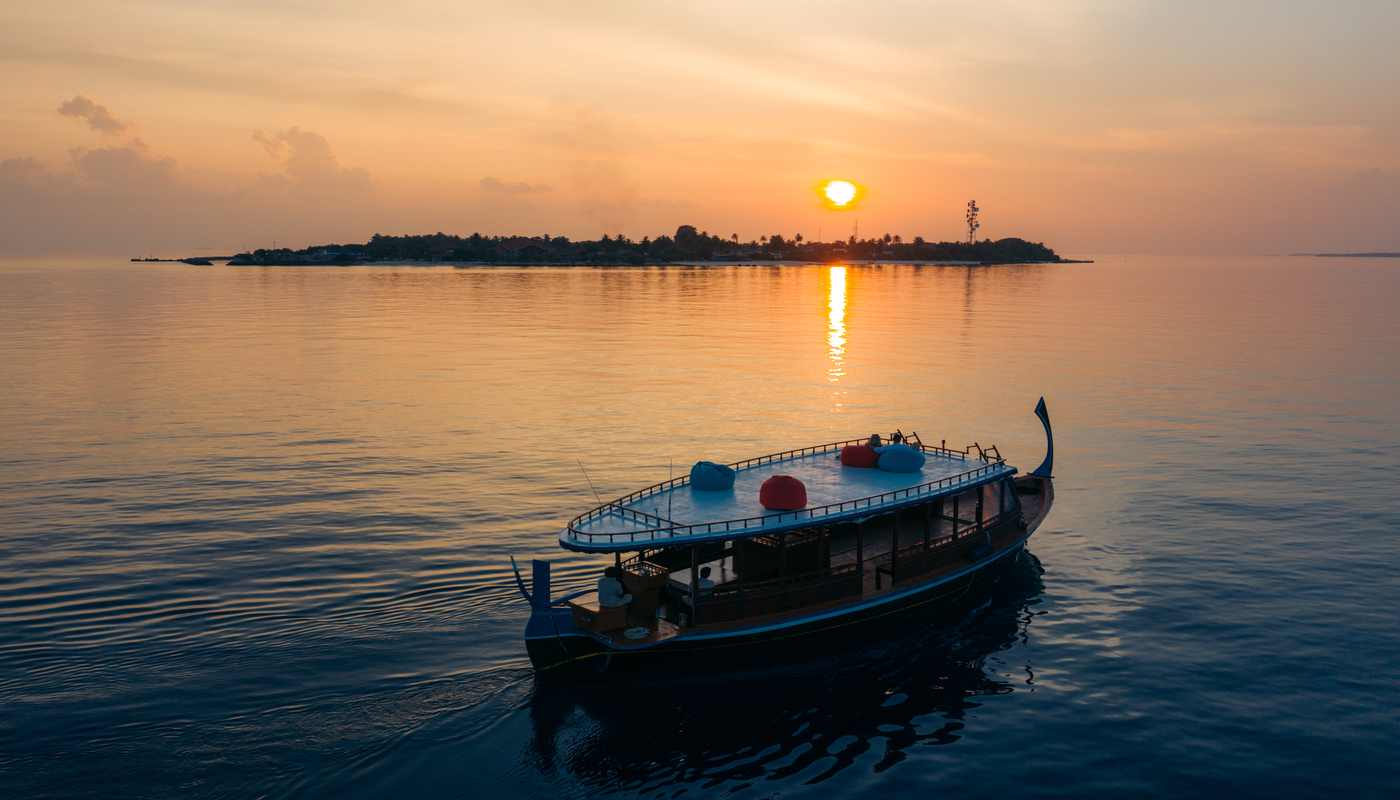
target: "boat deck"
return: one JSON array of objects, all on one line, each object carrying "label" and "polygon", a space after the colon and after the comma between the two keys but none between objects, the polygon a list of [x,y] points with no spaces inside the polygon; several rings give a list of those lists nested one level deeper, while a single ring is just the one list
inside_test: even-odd
[{"label": "boat deck", "polygon": [[[969,484],[994,480],[1014,473],[1014,469],[999,462],[989,462],[954,452],[925,449],[925,467],[912,473],[893,473],[874,468],[844,467],[839,460],[839,448],[804,453],[737,468],[734,489],[725,491],[698,491],[683,479],[605,505],[575,521],[560,534],[561,543],[568,549],[610,551],[637,545],[689,544],[704,540],[728,538],[738,531],[751,535],[877,515],[905,505],[957,492]],[[792,513],[766,510],[758,500],[762,484],[774,475],[789,475],[803,482],[809,500],[806,508]]]},{"label": "boat deck", "polygon": [[642,627],[648,629],[648,634],[645,638],[633,639],[626,638],[624,634],[626,628],[597,633],[581,628],[577,629],[581,634],[594,637],[616,649],[624,649],[635,648],[653,644],[681,635],[683,630],[676,624],[671,621],[650,617],[633,620],[633,627]]}]

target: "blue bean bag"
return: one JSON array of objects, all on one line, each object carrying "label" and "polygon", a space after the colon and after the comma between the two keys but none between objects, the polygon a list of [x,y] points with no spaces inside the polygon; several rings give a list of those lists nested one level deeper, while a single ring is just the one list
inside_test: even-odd
[{"label": "blue bean bag", "polygon": [[728,466],[705,461],[695,463],[690,472],[690,485],[694,490],[707,491],[717,491],[732,490],[735,480],[735,471]]},{"label": "blue bean bag", "polygon": [[926,462],[925,456],[921,452],[905,445],[890,445],[879,449],[880,453],[877,463],[879,469],[894,473],[910,473],[920,470]]}]

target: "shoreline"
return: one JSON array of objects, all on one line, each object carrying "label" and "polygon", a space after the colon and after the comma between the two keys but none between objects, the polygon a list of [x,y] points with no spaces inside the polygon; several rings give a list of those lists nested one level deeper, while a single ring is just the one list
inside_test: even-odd
[{"label": "shoreline", "polygon": [[[352,267],[361,266],[405,266],[470,268],[485,267],[546,268],[554,267],[641,268],[671,267],[758,266],[859,266],[884,265],[945,266],[1012,266],[1095,263],[1091,260],[1025,261],[1017,262],[887,260],[850,260],[821,262],[815,261],[775,260],[713,261],[704,260],[655,262],[641,264],[585,262],[485,262],[405,260],[336,262],[326,261],[240,261],[233,259],[207,259],[211,261],[224,261],[226,266]],[[184,259],[169,259],[177,263],[190,263]]]}]

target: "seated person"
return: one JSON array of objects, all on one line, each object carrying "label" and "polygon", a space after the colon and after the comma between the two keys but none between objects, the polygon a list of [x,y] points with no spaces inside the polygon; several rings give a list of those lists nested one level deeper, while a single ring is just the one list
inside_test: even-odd
[{"label": "seated person", "polygon": [[883,446],[882,440],[879,434],[877,432],[876,434],[872,434],[867,443],[867,446],[874,448],[879,448]]},{"label": "seated person", "polygon": [[[710,566],[701,567],[700,573],[700,577],[697,588],[701,596],[705,596],[709,595],[715,586],[715,582],[709,577],[712,571]],[[682,599],[685,604],[693,606],[693,599],[689,594]]]},{"label": "seated person", "polygon": [[622,572],[616,566],[606,568],[597,585],[597,594],[600,607],[609,608],[628,606],[630,612],[634,597],[625,591],[621,582]]},{"label": "seated person", "polygon": [[[870,446],[878,453],[882,453],[897,449],[913,450],[914,449],[900,434],[896,433],[891,436],[887,443],[883,445],[871,444]],[[873,442],[879,439],[878,435],[874,435],[871,440]]]}]

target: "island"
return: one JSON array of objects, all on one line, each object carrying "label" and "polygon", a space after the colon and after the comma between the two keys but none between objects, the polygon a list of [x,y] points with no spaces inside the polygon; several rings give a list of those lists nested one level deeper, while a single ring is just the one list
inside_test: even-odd
[{"label": "island", "polygon": [[259,249],[234,256],[228,263],[236,265],[292,265],[422,261],[473,264],[558,264],[641,265],[703,262],[822,263],[896,262],[975,265],[1055,263],[1085,263],[1068,261],[1043,244],[1016,238],[962,242],[928,242],[919,236],[907,241],[899,235],[821,242],[806,241],[800,233],[790,238],[777,234],[742,243],[737,234],[726,237],[714,235],[690,225],[680,225],[673,236],[644,237],[639,241],[606,234],[595,241],[572,241],[565,237],[537,236],[499,236],[435,234],[392,236],[376,234],[365,244],[329,244],[299,249]]}]

